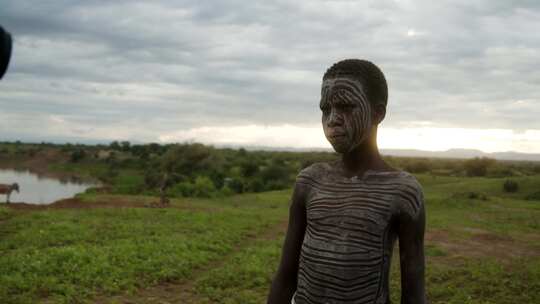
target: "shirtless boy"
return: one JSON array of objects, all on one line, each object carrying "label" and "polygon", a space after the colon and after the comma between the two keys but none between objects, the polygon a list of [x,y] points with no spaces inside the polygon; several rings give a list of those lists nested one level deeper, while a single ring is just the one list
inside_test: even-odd
[{"label": "shirtless boy", "polygon": [[423,247],[425,216],[422,189],[416,179],[406,172],[393,169],[382,160],[377,147],[377,127],[385,117],[388,93],[385,77],[378,67],[369,61],[354,59],[347,59],[337,63],[327,70],[323,78],[320,106],[324,133],[336,152],[341,153],[341,160],[331,163],[317,163],[301,171],[296,180],[290,208],[289,224],[278,271],[273,281],[268,299],[268,304],[356,303],[389,304],[389,273],[395,240],[399,240],[399,249],[402,289],[401,304],[425,304],[424,275],[424,252]]}]

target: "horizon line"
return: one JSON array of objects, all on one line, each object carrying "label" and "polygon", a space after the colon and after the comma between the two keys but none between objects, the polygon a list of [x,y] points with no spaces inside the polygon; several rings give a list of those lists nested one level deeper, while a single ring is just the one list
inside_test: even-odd
[{"label": "horizon line", "polygon": [[[0,143],[16,144],[18,141],[22,144],[32,144],[37,145],[42,144],[65,145],[87,145],[85,146],[109,145],[114,142],[122,143],[123,142],[128,142],[132,145],[142,145],[155,144],[164,145],[187,144],[201,144],[218,148],[229,148],[255,150],[257,149],[275,151],[289,151],[293,150],[297,151],[314,152],[336,152],[330,147],[304,147],[282,146],[272,146],[252,144],[232,143],[210,143],[194,140],[189,140],[173,142],[145,141],[123,139],[111,140],[72,140],[59,139],[43,140],[18,140],[0,139]],[[437,153],[446,153],[455,151],[466,152],[478,152],[491,155],[496,154],[512,153],[540,157],[540,153],[535,153],[512,150],[506,150],[489,152],[473,148],[453,148],[442,150],[434,150],[411,148],[379,148],[379,151],[414,152]]]}]

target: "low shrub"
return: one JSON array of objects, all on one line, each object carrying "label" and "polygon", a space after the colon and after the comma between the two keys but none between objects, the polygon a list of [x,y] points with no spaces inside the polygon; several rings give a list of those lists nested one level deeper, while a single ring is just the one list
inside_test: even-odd
[{"label": "low shrub", "polygon": [[460,192],[456,193],[452,196],[453,198],[464,199],[469,199],[482,200],[484,201],[489,200],[489,197],[484,193],[472,191],[468,191],[470,192]]},{"label": "low shrub", "polygon": [[525,199],[528,200],[536,200],[540,201],[540,191],[539,191],[532,193],[526,196]]},{"label": "low shrub", "polygon": [[193,196],[195,192],[195,188],[194,184],[186,181],[185,182],[181,182],[174,185],[168,189],[167,190],[167,195],[174,197],[191,197]]},{"label": "low shrub", "polygon": [[215,195],[217,190],[214,184],[211,179],[205,176],[199,176],[195,179],[194,186],[194,196],[199,197],[211,197]]},{"label": "low shrub", "polygon": [[425,159],[416,159],[410,161],[404,166],[404,170],[409,172],[412,173],[424,173],[429,172],[432,168],[432,166],[429,160]]},{"label": "low shrub", "polygon": [[519,187],[518,183],[512,180],[506,180],[503,185],[503,188],[505,192],[513,193],[518,191]]},{"label": "low shrub", "polygon": [[496,164],[496,160],[488,158],[482,157],[484,158],[476,158],[465,161],[464,166],[467,176],[486,176],[487,172],[489,168]]},{"label": "low shrub", "polygon": [[488,200],[487,195],[483,194],[484,193],[473,192],[469,192],[468,194],[468,198],[471,199]]}]

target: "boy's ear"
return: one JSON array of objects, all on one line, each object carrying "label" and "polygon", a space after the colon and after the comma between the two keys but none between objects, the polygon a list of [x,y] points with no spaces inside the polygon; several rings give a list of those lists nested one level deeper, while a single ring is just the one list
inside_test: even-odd
[{"label": "boy's ear", "polygon": [[384,119],[386,114],[386,107],[384,104],[378,103],[373,107],[374,111],[374,116],[373,118],[376,125],[380,124]]}]

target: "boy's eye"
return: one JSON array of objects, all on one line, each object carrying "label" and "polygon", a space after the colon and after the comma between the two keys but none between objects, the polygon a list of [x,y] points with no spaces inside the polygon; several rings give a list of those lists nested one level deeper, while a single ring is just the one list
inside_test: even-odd
[{"label": "boy's eye", "polygon": [[325,113],[330,111],[330,105],[327,103],[322,103],[321,101],[321,105],[320,108],[323,113]]},{"label": "boy's eye", "polygon": [[336,106],[339,110],[344,111],[351,111],[354,107],[354,105],[348,104],[341,104]]}]

